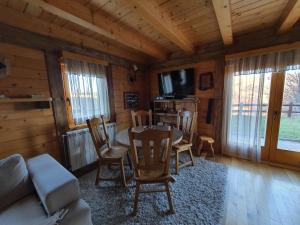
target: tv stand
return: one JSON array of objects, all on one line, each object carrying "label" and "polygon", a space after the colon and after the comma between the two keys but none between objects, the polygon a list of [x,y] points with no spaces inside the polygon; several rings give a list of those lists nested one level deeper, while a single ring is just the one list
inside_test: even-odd
[{"label": "tv stand", "polygon": [[200,101],[196,98],[187,98],[183,99],[160,99],[154,100],[153,104],[153,108],[154,122],[156,125],[158,122],[162,122],[165,124],[176,125],[177,117],[177,113],[180,111],[187,111],[196,112],[198,111],[197,106],[199,102]]}]

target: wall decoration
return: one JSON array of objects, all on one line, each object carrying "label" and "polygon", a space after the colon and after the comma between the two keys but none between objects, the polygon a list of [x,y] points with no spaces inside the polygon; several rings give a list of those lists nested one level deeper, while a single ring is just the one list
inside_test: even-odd
[{"label": "wall decoration", "polygon": [[0,56],[0,79],[6,78],[9,75],[10,71],[10,63],[8,59]]},{"label": "wall decoration", "polygon": [[137,92],[124,92],[124,108],[127,109],[135,109],[139,108],[139,93]]},{"label": "wall decoration", "polygon": [[137,77],[138,67],[134,64],[129,67],[128,78],[128,82],[132,84],[132,83],[136,82],[137,78],[135,77]]},{"label": "wall decoration", "polygon": [[214,87],[213,80],[213,73],[211,72],[206,72],[208,73],[203,73],[199,75],[199,90],[203,91],[211,89]]}]

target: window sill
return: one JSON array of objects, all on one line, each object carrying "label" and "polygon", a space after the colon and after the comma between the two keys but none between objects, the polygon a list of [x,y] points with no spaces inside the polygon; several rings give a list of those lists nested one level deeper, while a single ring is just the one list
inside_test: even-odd
[{"label": "window sill", "polygon": [[69,130],[67,131],[80,130],[78,129],[88,128],[87,124],[83,124],[79,125],[69,125]]},{"label": "window sill", "polygon": [[[88,128],[88,127],[86,123],[84,124],[77,125],[73,124],[69,125],[69,127],[68,131],[78,130],[81,129]],[[114,120],[108,120],[104,122],[108,123],[113,123],[117,121]]]}]

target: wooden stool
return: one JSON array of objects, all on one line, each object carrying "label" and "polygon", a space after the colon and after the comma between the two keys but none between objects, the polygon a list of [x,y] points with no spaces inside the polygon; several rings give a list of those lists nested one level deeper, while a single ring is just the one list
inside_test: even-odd
[{"label": "wooden stool", "polygon": [[200,156],[201,152],[201,151],[203,147],[203,143],[206,142],[210,145],[212,155],[215,161],[214,149],[213,147],[214,139],[210,137],[206,136],[201,136],[199,137],[200,139],[200,143],[198,147],[198,153]]}]

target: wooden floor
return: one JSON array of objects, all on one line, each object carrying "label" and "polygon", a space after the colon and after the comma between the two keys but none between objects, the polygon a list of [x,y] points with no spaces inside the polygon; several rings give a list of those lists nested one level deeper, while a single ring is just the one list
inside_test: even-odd
[{"label": "wooden floor", "polygon": [[250,225],[254,224],[265,225],[300,225],[300,172],[290,170],[271,166],[264,164],[260,164],[228,157],[218,157],[217,161],[228,165],[229,169],[226,188],[226,203],[224,224],[229,225]]}]

